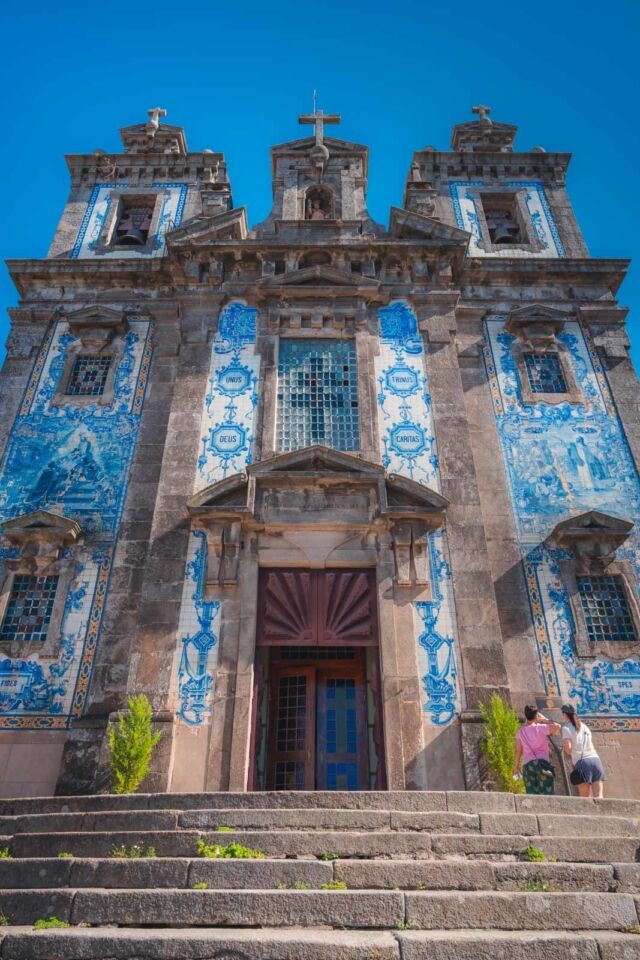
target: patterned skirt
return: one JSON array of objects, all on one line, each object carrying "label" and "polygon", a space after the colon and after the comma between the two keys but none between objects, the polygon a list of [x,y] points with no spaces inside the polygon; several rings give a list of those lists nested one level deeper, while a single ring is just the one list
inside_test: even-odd
[{"label": "patterned skirt", "polygon": [[546,760],[534,760],[525,764],[523,768],[523,778],[526,791],[527,794],[548,795],[554,794],[554,769],[550,762]]}]

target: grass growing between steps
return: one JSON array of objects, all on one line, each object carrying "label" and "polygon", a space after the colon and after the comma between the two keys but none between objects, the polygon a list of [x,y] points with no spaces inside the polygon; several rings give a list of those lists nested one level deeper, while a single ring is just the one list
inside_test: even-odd
[{"label": "grass growing between steps", "polygon": [[548,857],[543,851],[531,844],[529,844],[523,853],[523,859],[528,862],[557,862],[557,858],[553,857]]},{"label": "grass growing between steps", "polygon": [[215,859],[225,858],[236,859],[263,859],[267,856],[264,852],[253,849],[236,842],[226,845],[208,844],[201,838],[196,843],[196,852],[198,856]]},{"label": "grass growing between steps", "polygon": [[552,893],[559,892],[559,888],[552,883],[539,878],[529,878],[520,885],[518,889],[522,892],[531,892]]},{"label": "grass growing between steps", "polygon": [[58,928],[69,928],[70,924],[61,920],[54,916],[47,918],[37,919],[33,925],[33,929],[40,930]]},{"label": "grass growing between steps", "polygon": [[348,888],[346,882],[338,880],[334,880],[321,884],[321,890],[347,890]]},{"label": "grass growing between steps", "polygon": [[125,845],[113,847],[110,855],[112,858],[123,859],[152,858],[156,858],[156,849],[152,846],[145,848],[140,843],[127,848]]},{"label": "grass growing between steps", "polygon": [[0,859],[12,859],[9,848],[10,847],[6,846],[2,848],[0,848]]}]

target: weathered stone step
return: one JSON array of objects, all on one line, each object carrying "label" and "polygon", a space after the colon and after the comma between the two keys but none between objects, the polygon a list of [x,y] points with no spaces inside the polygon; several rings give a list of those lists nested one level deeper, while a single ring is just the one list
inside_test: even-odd
[{"label": "weathered stone step", "polygon": [[398,940],[390,932],[338,931],[324,929],[292,930],[202,929],[198,928],[170,930],[164,929],[79,929],[38,931],[0,928],[0,957],[4,960],[51,960],[56,957],[71,960],[123,960],[209,960],[213,958],[244,958],[248,960],[373,960],[400,960]]},{"label": "weathered stone step", "polygon": [[[396,935],[401,954],[402,960],[579,960],[640,960],[640,937],[630,934],[605,931],[582,932],[513,931],[438,931],[406,931]],[[26,960],[26,955],[19,955],[11,960]],[[86,960],[99,960],[91,953]],[[41,954],[37,953],[33,960],[40,960]],[[77,960],[75,954],[67,960]]]},{"label": "weathered stone step", "polygon": [[196,853],[196,842],[202,837],[207,843],[225,845],[236,842],[276,858],[336,855],[340,857],[361,858],[383,857],[396,858],[463,857],[482,858],[521,858],[527,846],[532,843],[548,857],[562,861],[594,863],[631,862],[639,859],[640,841],[629,837],[559,837],[492,835],[469,832],[460,834],[392,831],[387,832],[267,830],[202,833],[198,831],[179,830],[171,831],[36,833],[16,834],[9,844],[11,855],[17,858],[57,857],[61,853],[70,853],[77,857],[109,857],[115,847],[152,847],[157,857],[193,857]]},{"label": "weathered stone step", "polygon": [[608,893],[553,893],[429,891],[419,892],[340,890],[284,891],[246,890],[70,890],[0,890],[0,910],[11,923],[32,923],[38,918],[52,915],[75,924],[105,925],[228,926],[318,926],[391,929],[407,925],[415,929],[587,930],[591,929],[627,931],[639,923],[636,903],[632,895]]},{"label": "weathered stone step", "polygon": [[458,791],[442,792],[434,791],[308,792],[283,792],[103,795],[67,797],[0,799],[0,816],[41,813],[143,810],[302,809],[401,810],[418,812],[434,810],[474,814],[484,812],[562,813],[566,815],[591,814],[606,816],[640,817],[640,800],[605,799],[600,801],[570,797],[555,797],[515,795],[503,793]]},{"label": "weathered stone step", "polygon": [[504,863],[476,860],[339,860],[332,863],[313,860],[228,860],[173,858],[110,859],[40,859],[0,860],[0,889],[40,889],[97,887],[111,889],[192,888],[194,884],[205,883],[212,889],[291,889],[296,884],[305,884],[313,890],[333,880],[345,882],[349,889],[463,890],[520,890],[529,881],[543,881],[562,891],[619,892],[640,893],[640,864]]}]

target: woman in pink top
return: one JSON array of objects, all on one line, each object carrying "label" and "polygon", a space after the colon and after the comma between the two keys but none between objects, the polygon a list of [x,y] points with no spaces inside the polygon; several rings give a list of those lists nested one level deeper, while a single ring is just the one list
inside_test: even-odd
[{"label": "woman in pink top", "polygon": [[536,707],[525,706],[524,712],[526,721],[516,734],[515,755],[515,776],[522,774],[527,794],[545,794],[549,795],[554,793],[554,769],[549,760],[549,744],[548,737],[561,731],[560,725],[549,720],[540,713]]}]

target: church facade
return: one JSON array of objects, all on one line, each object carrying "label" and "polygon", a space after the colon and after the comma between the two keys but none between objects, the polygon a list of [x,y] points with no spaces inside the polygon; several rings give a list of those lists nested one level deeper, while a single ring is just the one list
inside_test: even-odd
[{"label": "church facade", "polygon": [[134,692],[148,695],[162,737],[146,787],[161,791],[476,789],[484,784],[479,707],[495,690],[519,708],[534,700],[551,713],[568,700],[587,718],[607,770],[609,795],[634,797],[640,789],[640,425],[637,382],[628,354],[624,309],[615,300],[628,261],[590,257],[565,190],[569,154],[515,149],[516,130],[478,107],[477,118],[454,127],[450,152],[427,147],[413,154],[402,205],[391,209],[388,225],[376,224],[367,213],[368,148],[325,133],[340,118],[316,112],[299,120],[313,126],[313,135],[272,147],[273,209],[265,221],[251,228],[244,208],[234,206],[223,153],[188,151],[184,131],[151,109],[148,122],[122,129],[123,153],[70,155],[71,192],[47,258],[8,262],[18,293],[0,383],[0,795],[92,792],[108,785],[106,730]]}]

